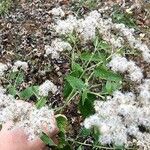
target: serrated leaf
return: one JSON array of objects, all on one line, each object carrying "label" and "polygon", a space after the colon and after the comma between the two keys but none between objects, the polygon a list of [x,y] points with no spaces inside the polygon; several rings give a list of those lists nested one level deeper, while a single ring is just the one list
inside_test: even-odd
[{"label": "serrated leaf", "polygon": [[65,81],[63,90],[63,94],[64,98],[67,98],[71,92],[72,90],[72,86],[66,81]]},{"label": "serrated leaf", "polygon": [[82,105],[84,105],[85,101],[87,98],[88,90],[86,88],[84,91],[83,89],[82,96]]},{"label": "serrated leaf", "polygon": [[92,94],[90,94],[88,93],[87,97],[84,103],[84,106],[82,103],[82,99],[80,99],[79,106],[78,104],[79,110],[84,118],[89,116],[93,114],[94,114],[95,110],[94,109],[94,101],[96,100],[96,96]]},{"label": "serrated leaf", "polygon": [[37,109],[39,109],[43,107],[43,105],[44,107],[47,101],[46,98],[41,98],[41,100],[40,98],[36,104]]},{"label": "serrated leaf", "polygon": [[21,84],[24,80],[24,73],[21,71],[20,70],[16,76],[15,83],[15,85],[17,85]]},{"label": "serrated leaf", "polygon": [[103,91],[104,93],[111,94],[115,91],[120,89],[121,87],[121,83],[123,82],[121,82],[107,81]]},{"label": "serrated leaf", "polygon": [[122,79],[121,75],[120,75],[116,73],[115,73],[107,68],[102,66],[97,68],[96,68],[94,72],[94,73],[96,77],[100,77],[101,79],[105,79],[106,80],[120,82]]},{"label": "serrated leaf", "polygon": [[7,91],[8,89],[8,93],[14,96],[17,94],[17,91],[15,87],[13,86],[8,86]]},{"label": "serrated leaf", "polygon": [[68,118],[67,120],[66,116],[60,114],[56,116],[57,125],[59,129],[59,131],[63,132],[64,134],[66,132],[68,123]]},{"label": "serrated leaf", "polygon": [[[65,150],[68,149],[66,150],[70,150],[69,147],[67,139],[66,141],[66,137],[65,132],[64,134],[61,130],[58,134],[59,140],[58,149],[63,150]],[[65,148],[66,148],[66,149],[65,149]]]},{"label": "serrated leaf", "polygon": [[80,136],[82,137],[86,137],[91,135],[91,130],[90,129],[82,128],[80,132]]},{"label": "serrated leaf", "polygon": [[68,81],[72,88],[77,90],[81,91],[86,88],[86,86],[84,82],[80,79],[76,77],[69,75],[66,77],[67,82]]},{"label": "serrated leaf", "polygon": [[98,53],[94,54],[92,58],[91,57],[92,54],[89,52],[85,52],[81,54],[80,59],[85,61],[89,61],[90,60],[96,62],[102,61],[105,60],[105,54],[101,53]]},{"label": "serrated leaf", "polygon": [[43,132],[42,133],[42,134],[40,138],[46,145],[53,146],[57,146],[48,135]]},{"label": "serrated leaf", "polygon": [[21,91],[19,95],[20,97],[20,98],[24,99],[28,99],[32,96],[38,93],[38,90],[39,86],[32,86],[25,89],[26,90]]},{"label": "serrated leaf", "polygon": [[75,71],[83,72],[83,68],[79,65],[81,64],[75,63],[73,63],[72,70]]},{"label": "serrated leaf", "polygon": [[70,74],[71,76],[78,77],[78,79],[81,75],[83,71],[83,68],[79,65],[81,64],[75,63],[73,63],[72,68],[72,72]]}]

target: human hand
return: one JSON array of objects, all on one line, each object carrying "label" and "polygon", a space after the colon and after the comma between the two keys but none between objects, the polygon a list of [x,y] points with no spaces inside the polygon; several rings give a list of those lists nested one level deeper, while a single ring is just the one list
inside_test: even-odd
[{"label": "human hand", "polygon": [[[0,150],[45,150],[45,144],[38,138],[32,141],[29,141],[27,136],[22,129],[19,129],[9,130],[11,127],[13,123],[11,122],[7,122],[9,123],[4,124],[1,131],[0,132]],[[45,131],[54,142],[56,142],[56,135],[58,131],[55,118],[53,118],[55,117],[51,118],[52,125],[53,125],[51,130],[50,132],[46,130],[46,128],[44,129]]]}]

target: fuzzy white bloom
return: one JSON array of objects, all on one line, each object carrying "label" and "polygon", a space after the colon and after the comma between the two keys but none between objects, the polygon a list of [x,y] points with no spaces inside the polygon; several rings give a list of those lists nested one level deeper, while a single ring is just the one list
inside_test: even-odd
[{"label": "fuzzy white bloom", "polygon": [[4,94],[6,92],[6,88],[5,90],[1,85],[0,88],[0,94]]},{"label": "fuzzy white bloom", "polygon": [[53,8],[50,12],[52,15],[57,16],[64,17],[65,15],[65,14],[61,7],[57,7],[59,8]]},{"label": "fuzzy white bloom", "polygon": [[115,28],[119,30],[120,30],[121,33],[125,36],[129,43],[132,48],[135,48],[142,52],[143,58],[146,62],[150,63],[150,58],[149,60],[150,56],[150,49],[146,46],[148,45],[144,44],[139,40],[134,37],[134,29],[131,29],[127,27],[124,26],[126,25],[120,24],[114,24],[114,28]]},{"label": "fuzzy white bloom", "polygon": [[8,68],[6,64],[0,63],[0,76],[3,76],[4,74],[4,70],[5,72]]},{"label": "fuzzy white bloom", "polygon": [[28,63],[26,62],[20,61],[16,61],[13,66],[12,69],[15,73],[16,70],[17,72],[19,68],[20,68],[25,71],[28,69]]},{"label": "fuzzy white bloom", "polygon": [[97,27],[98,22],[97,22],[100,16],[100,15],[97,11],[93,11],[86,17],[84,18],[86,19],[82,19],[78,20],[78,25],[76,30],[79,35],[79,36],[81,39],[81,41],[85,42],[91,40],[95,38],[96,27]]},{"label": "fuzzy white bloom", "polygon": [[[143,58],[146,62],[150,63],[150,50],[147,46],[146,44],[142,43],[142,41],[135,38],[134,35],[134,29],[126,27],[124,24],[121,24],[113,23],[111,18],[105,19],[102,16],[97,10],[90,12],[89,14],[82,19],[78,19],[78,21],[74,16],[70,15],[66,20],[59,20],[56,25],[55,28],[57,33],[61,35],[62,34],[66,35],[75,31],[77,32],[79,37],[85,42],[89,40],[92,40],[95,36],[96,29],[98,29],[99,32],[104,40],[111,44],[114,48],[118,48],[122,47],[125,41],[124,39],[127,39],[128,42],[131,47],[137,49],[142,52]],[[117,35],[111,31],[115,31],[120,34],[118,35]]]},{"label": "fuzzy white bloom", "polygon": [[122,57],[118,55],[114,55],[112,58],[112,59],[108,65],[110,67],[111,67],[112,70],[116,72],[118,71],[122,73],[126,72],[128,67],[127,63],[128,65],[128,60],[124,57]]},{"label": "fuzzy white bloom", "polygon": [[98,116],[96,115],[94,115],[88,118],[84,121],[84,126],[88,129],[90,129],[92,126],[100,124],[99,123]]},{"label": "fuzzy white bloom", "polygon": [[60,54],[58,54],[64,50],[68,50],[69,52],[72,48],[71,45],[67,42],[65,42],[60,39],[55,39],[54,41],[53,39],[51,46],[47,45],[45,47],[45,54],[46,56],[51,54],[52,59],[56,59],[54,58],[58,59],[60,56]]},{"label": "fuzzy white bloom", "polygon": [[77,20],[74,16],[70,15],[69,16],[66,20],[60,20],[58,21],[56,26],[55,27],[56,32],[61,35],[62,34],[64,34],[65,35],[73,32],[77,25]]},{"label": "fuzzy white bloom", "polygon": [[[139,138],[139,133],[140,133],[142,137],[145,136],[145,132],[140,131],[143,126],[146,130],[146,134],[149,138],[150,134],[150,103],[145,103],[143,102],[141,106],[142,97],[140,101],[140,97],[131,92],[125,93],[119,92],[121,91],[116,91],[110,99],[106,101],[96,101],[95,104],[95,109],[96,113],[88,118],[86,118],[84,124],[86,128],[91,128],[95,126],[99,129],[100,133],[99,142],[104,145],[111,144],[120,145],[124,145],[127,147],[129,146],[128,143],[132,143],[132,139],[137,141],[137,145],[139,145],[143,147],[147,150],[150,145],[148,140],[144,138]],[[149,93],[150,91],[150,82],[147,78],[144,83],[140,85],[141,90],[144,87],[148,87]],[[133,137],[129,139],[129,135]],[[141,93],[138,94],[141,95]],[[149,97],[144,97],[147,98]],[[140,143],[142,142],[143,144]]]},{"label": "fuzzy white bloom", "polygon": [[58,92],[57,86],[52,83],[51,81],[47,80],[41,85],[40,84],[39,91],[39,95],[44,96],[48,96],[48,94],[50,91],[54,94],[56,94],[57,90]]},{"label": "fuzzy white bloom", "polygon": [[20,128],[24,129],[25,133],[28,135],[28,140],[33,140],[39,136],[41,135],[43,126],[46,125],[49,131],[51,132],[53,126],[51,123],[51,118],[55,117],[54,116],[54,114],[52,110],[47,107],[44,107],[40,109],[35,109],[37,108],[33,105],[29,103],[17,100],[15,100],[12,96],[8,95],[5,94],[3,90],[0,89],[0,124],[6,123],[8,121],[12,120],[14,124],[12,128],[11,128],[12,130],[19,127]]},{"label": "fuzzy white bloom", "polygon": [[147,80],[144,80],[143,84],[141,84],[138,88],[140,92],[139,96],[139,100],[141,104],[145,104],[150,105],[150,79],[145,79]]},{"label": "fuzzy white bloom", "polygon": [[110,31],[114,28],[113,27],[112,19],[108,18],[110,19],[105,19],[101,18],[98,20],[98,24],[97,28],[99,29],[99,33],[101,34],[103,39],[112,45],[113,47],[118,48],[122,47],[122,45],[124,42],[123,38],[122,37],[118,37]]},{"label": "fuzzy white bloom", "polygon": [[150,51],[143,51],[143,54],[142,52],[144,60],[149,63],[150,63]]},{"label": "fuzzy white bloom", "polygon": [[150,148],[150,141],[149,143],[150,139],[150,134],[146,133],[141,134],[139,131],[137,138],[138,142],[137,140],[137,145],[138,145],[140,150],[149,150]]},{"label": "fuzzy white bloom", "polygon": [[112,70],[116,72],[117,71],[123,73],[128,72],[129,74],[130,79],[135,82],[141,82],[142,78],[143,78],[143,74],[141,69],[135,64],[136,63],[132,61],[128,61],[126,58],[119,55],[114,55],[108,65]]},{"label": "fuzzy white bloom", "polygon": [[100,34],[102,35],[104,40],[111,43],[114,47],[121,47],[124,41],[122,37],[118,37],[111,33],[112,26],[113,24],[111,19],[105,19],[101,18],[101,14],[97,11],[96,10],[89,13],[89,14],[82,19],[77,20],[74,16],[70,15],[66,20],[60,20],[58,21],[56,26],[55,27],[57,33],[61,35],[62,34],[66,35],[73,32],[74,31],[76,31],[81,39],[82,42],[84,43],[88,41],[93,39],[95,36],[96,29],[98,29]]}]

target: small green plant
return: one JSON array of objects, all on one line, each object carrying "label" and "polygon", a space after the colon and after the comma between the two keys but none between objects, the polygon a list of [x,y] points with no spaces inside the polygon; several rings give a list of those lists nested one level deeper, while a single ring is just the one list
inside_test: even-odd
[{"label": "small green plant", "polygon": [[[104,101],[107,95],[110,95],[115,91],[121,88],[122,80],[122,76],[119,74],[112,71],[107,67],[107,63],[109,62],[111,55],[111,49],[108,43],[100,38],[100,36],[96,36],[96,37],[90,44],[92,45],[91,49],[82,49],[79,43],[80,39],[79,40],[74,32],[73,34],[69,35],[66,39],[72,46],[73,48],[70,59],[71,68],[70,71],[65,77],[64,92],[63,90],[64,99],[65,101],[63,106],[55,110],[59,113],[61,113],[73,100],[78,106],[78,110],[79,110],[82,117],[85,118],[95,113],[93,105],[95,100],[98,98],[103,101]],[[79,147],[76,148],[80,150],[83,150],[85,145],[86,146],[91,147],[91,149],[95,149],[106,148],[99,145],[98,140],[98,136],[99,134],[95,127],[93,130],[88,130],[84,128],[83,128],[81,132],[77,137],[76,139],[66,138],[65,134],[61,134],[63,135],[62,142],[63,142],[62,147],[63,148],[67,145],[72,143]],[[87,144],[83,142],[83,144],[80,140],[81,137],[83,141],[87,136],[91,136],[94,140],[94,144]]]},{"label": "small green plant", "polygon": [[[86,117],[91,114],[90,111],[85,111],[87,110],[91,110],[91,112],[94,111],[88,108],[92,108],[91,106],[96,98],[96,97],[100,97],[103,100],[105,100],[105,96],[110,94],[121,87],[122,79],[121,75],[115,73],[110,70],[106,65],[109,61],[109,55],[107,52],[109,49],[109,45],[104,41],[102,41],[98,36],[93,42],[93,47],[94,51],[86,50],[80,53],[74,49],[74,53],[72,54],[71,63],[71,70],[69,74],[65,77],[64,96],[66,98],[66,102],[65,105],[69,104],[72,99],[77,95],[79,95],[80,99],[79,104],[79,108],[84,117]],[[76,48],[76,45],[72,47]]]},{"label": "small green plant", "polygon": [[136,28],[137,26],[135,21],[133,15],[125,12],[123,12],[117,8],[115,8],[115,10],[112,14],[112,18],[114,22],[118,23],[122,23],[129,27],[131,27]]},{"label": "small green plant", "polygon": [[0,15],[7,13],[10,8],[12,4],[12,0],[0,0]]},{"label": "small green plant", "polygon": [[[107,67],[107,63],[110,61],[111,53],[111,49],[109,45],[106,41],[102,40],[100,36],[97,35],[95,39],[91,43],[91,49],[82,49],[80,44],[80,39],[73,33],[64,38],[71,44],[73,49],[70,57],[69,55],[71,67],[70,71],[64,78],[65,81],[63,94],[64,98],[64,102],[63,106],[55,109],[57,114],[61,114],[66,107],[73,101],[78,105],[78,109],[83,119],[95,113],[93,105],[94,105],[94,102],[97,98],[103,101],[105,100],[107,95],[111,95],[115,91],[121,88],[122,80],[122,76],[119,74],[112,71]],[[68,122],[67,118],[63,115],[58,115],[56,118],[59,129],[60,130],[59,135],[59,144],[57,145],[54,144],[50,138],[44,133],[41,135],[41,139],[51,148],[61,150],[65,149],[72,150],[71,145],[74,144],[80,149],[85,146],[91,147],[92,149],[97,148],[103,148],[98,142],[98,136],[99,134],[96,129],[90,130],[83,129],[83,131],[78,135],[76,139],[72,139],[66,135],[67,132]],[[8,93],[23,100],[30,100],[33,96],[36,101],[36,107],[40,109],[42,107],[47,103],[48,97],[41,97],[39,94],[39,85],[31,85],[27,87],[23,86],[25,82],[25,72],[21,69],[15,72],[8,72],[6,76],[8,83],[6,86]],[[80,138],[83,137],[82,141],[86,140],[85,135],[93,137],[94,141],[94,144],[88,144],[80,142]]]},{"label": "small green plant", "polygon": [[15,97],[18,97],[23,100],[30,100],[34,95],[36,102],[37,100],[36,105],[36,107],[39,109],[45,105],[47,101],[47,97],[43,97],[39,95],[39,86],[37,85],[32,85],[25,88],[21,88],[23,87],[21,86],[23,83],[25,79],[24,71],[20,69],[19,71],[11,72],[11,71],[7,74],[7,78],[8,84],[6,87],[8,93]]}]

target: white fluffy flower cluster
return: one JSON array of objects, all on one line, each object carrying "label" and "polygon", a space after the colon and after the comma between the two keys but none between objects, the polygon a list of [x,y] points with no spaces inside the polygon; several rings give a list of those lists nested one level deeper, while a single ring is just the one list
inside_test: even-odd
[{"label": "white fluffy flower cluster", "polygon": [[65,15],[65,14],[61,7],[57,7],[59,8],[53,8],[50,12],[52,15],[57,16],[64,17]]},{"label": "white fluffy flower cluster", "polygon": [[31,140],[35,139],[38,135],[39,137],[42,132],[42,129],[43,125],[47,125],[47,126],[50,132],[52,130],[51,117],[53,117],[53,111],[48,108],[49,107],[44,107],[40,109],[35,109],[37,108],[33,105],[29,103],[17,100],[16,100],[10,95],[6,95],[4,89],[0,87],[0,124],[6,123],[6,122],[11,120],[15,123],[14,124],[11,129],[13,130],[14,129],[19,127],[20,128],[24,129],[24,130],[28,136],[28,139]]},{"label": "white fluffy flower cluster", "polygon": [[[134,139],[137,143],[137,145],[141,146],[146,149],[150,149],[150,144],[148,140],[149,138],[150,140],[150,101],[149,99],[149,103],[143,103],[143,105],[140,104],[143,99],[142,97],[140,100],[140,96],[135,97],[137,96],[131,92],[125,93],[124,95],[121,91],[118,91],[114,92],[113,97],[108,99],[107,101],[96,101],[95,104],[95,109],[96,113],[92,116],[91,116],[84,121],[84,126],[89,129],[90,128],[94,126],[98,127],[99,130],[101,134],[99,138],[99,142],[104,145],[109,144],[121,145],[125,145],[127,147],[131,144]],[[142,87],[148,83],[143,83]],[[150,88],[148,92],[150,93]]]},{"label": "white fluffy flower cluster", "polygon": [[142,100],[140,102],[142,105],[145,104],[149,105],[150,103],[150,79],[145,79],[143,84],[140,85],[139,89],[140,93],[139,96],[139,100]]},{"label": "white fluffy flower cluster", "polygon": [[113,59],[109,62],[108,66],[111,67],[112,70],[116,72],[117,71],[121,72],[122,73],[128,72],[129,74],[129,76],[132,81],[139,82],[142,80],[143,76],[143,74],[141,68],[136,65],[135,62],[130,60],[129,62],[125,57],[124,57],[117,55],[115,55],[111,58]]},{"label": "white fluffy flower cluster", "polygon": [[81,39],[83,43],[84,42],[88,41],[94,38],[95,37],[95,33],[97,25],[97,22],[101,15],[97,11],[93,11],[86,17],[84,18],[86,19],[81,19],[77,20],[74,16],[70,15],[66,20],[61,20],[57,21],[57,25],[55,27],[57,33],[60,34],[64,34],[64,35],[74,32],[72,31],[76,31]]},{"label": "white fluffy flower cluster", "polygon": [[8,68],[8,66],[6,64],[0,63],[0,77],[4,75],[4,70],[5,72]]},{"label": "white fluffy flower cluster", "polygon": [[100,13],[97,12],[97,11],[93,11],[84,19],[80,19],[77,23],[77,27],[76,31],[79,35],[80,39],[84,42],[88,41],[95,38],[95,33],[97,32],[95,32],[97,25],[98,27],[98,23],[97,21],[100,17],[101,16]]},{"label": "white fluffy flower cluster", "polygon": [[39,91],[39,95],[42,96],[48,96],[48,94],[50,91],[54,94],[58,91],[57,86],[53,84],[50,80],[46,80],[41,86],[40,84]]},{"label": "white fluffy flower cluster", "polygon": [[98,26],[99,32],[102,36],[103,39],[111,44],[114,48],[118,48],[122,47],[123,42],[124,44],[124,39],[122,37],[118,36],[116,36],[113,32],[112,34],[113,26],[112,20],[111,18],[107,19],[100,18],[98,21]]},{"label": "white fluffy flower cluster", "polygon": [[66,20],[59,20],[57,21],[57,25],[55,26],[54,27],[56,31],[58,34],[62,34],[66,35],[67,34],[72,33],[77,26],[77,19],[73,16],[71,15],[70,14]]},{"label": "white fluffy flower cluster", "polygon": [[58,54],[64,50],[69,50],[69,52],[72,48],[71,45],[67,42],[65,42],[60,39],[55,39],[54,41],[53,39],[51,46],[47,45],[45,47],[45,56],[50,55],[51,53],[51,58],[54,59],[56,58],[57,60],[59,58],[60,54]]},{"label": "white fluffy flower cluster", "polygon": [[111,43],[114,47],[120,47],[122,46],[123,38],[121,37],[116,37],[112,32],[111,34],[111,30],[113,26],[112,20],[110,19],[104,19],[102,18],[100,13],[99,12],[95,10],[95,11],[90,12],[88,16],[86,16],[84,17],[86,18],[77,20],[74,16],[70,16],[65,20],[58,21],[56,26],[55,26],[57,34],[66,34],[71,33],[74,31],[76,31],[83,42],[85,42],[91,40],[95,37],[96,29],[98,29],[104,40]]},{"label": "white fluffy flower cluster", "polygon": [[18,71],[19,67],[20,68],[25,71],[28,69],[28,64],[29,63],[25,62],[19,60],[15,62],[12,68],[13,71],[15,71],[13,72]]},{"label": "white fluffy flower cluster", "polygon": [[128,41],[131,47],[135,48],[142,52],[143,57],[146,62],[150,63],[150,50],[147,46],[147,45],[142,43],[141,41],[137,39],[133,36],[134,30],[135,29],[130,29],[124,26],[126,25],[122,24],[114,24],[114,28],[118,29],[126,38]]},{"label": "white fluffy flower cluster", "polygon": [[[105,19],[102,16],[98,11],[92,11],[83,19],[77,19],[72,15],[71,15],[65,20],[59,20],[54,27],[57,33],[60,34],[65,34],[71,33],[74,31],[76,31],[81,39],[81,41],[85,42],[91,40],[95,37],[96,29],[98,30],[104,40],[110,43],[114,48],[118,48],[122,47],[127,38],[128,41],[130,46],[133,48],[140,50],[142,53],[144,60],[149,63],[150,61],[150,50],[147,46],[146,44],[142,43],[142,41],[135,38],[134,35],[134,29],[127,28],[124,24],[121,24],[113,23],[111,18]],[[115,31],[116,33],[113,32]],[[124,39],[125,37],[125,41]]]}]

